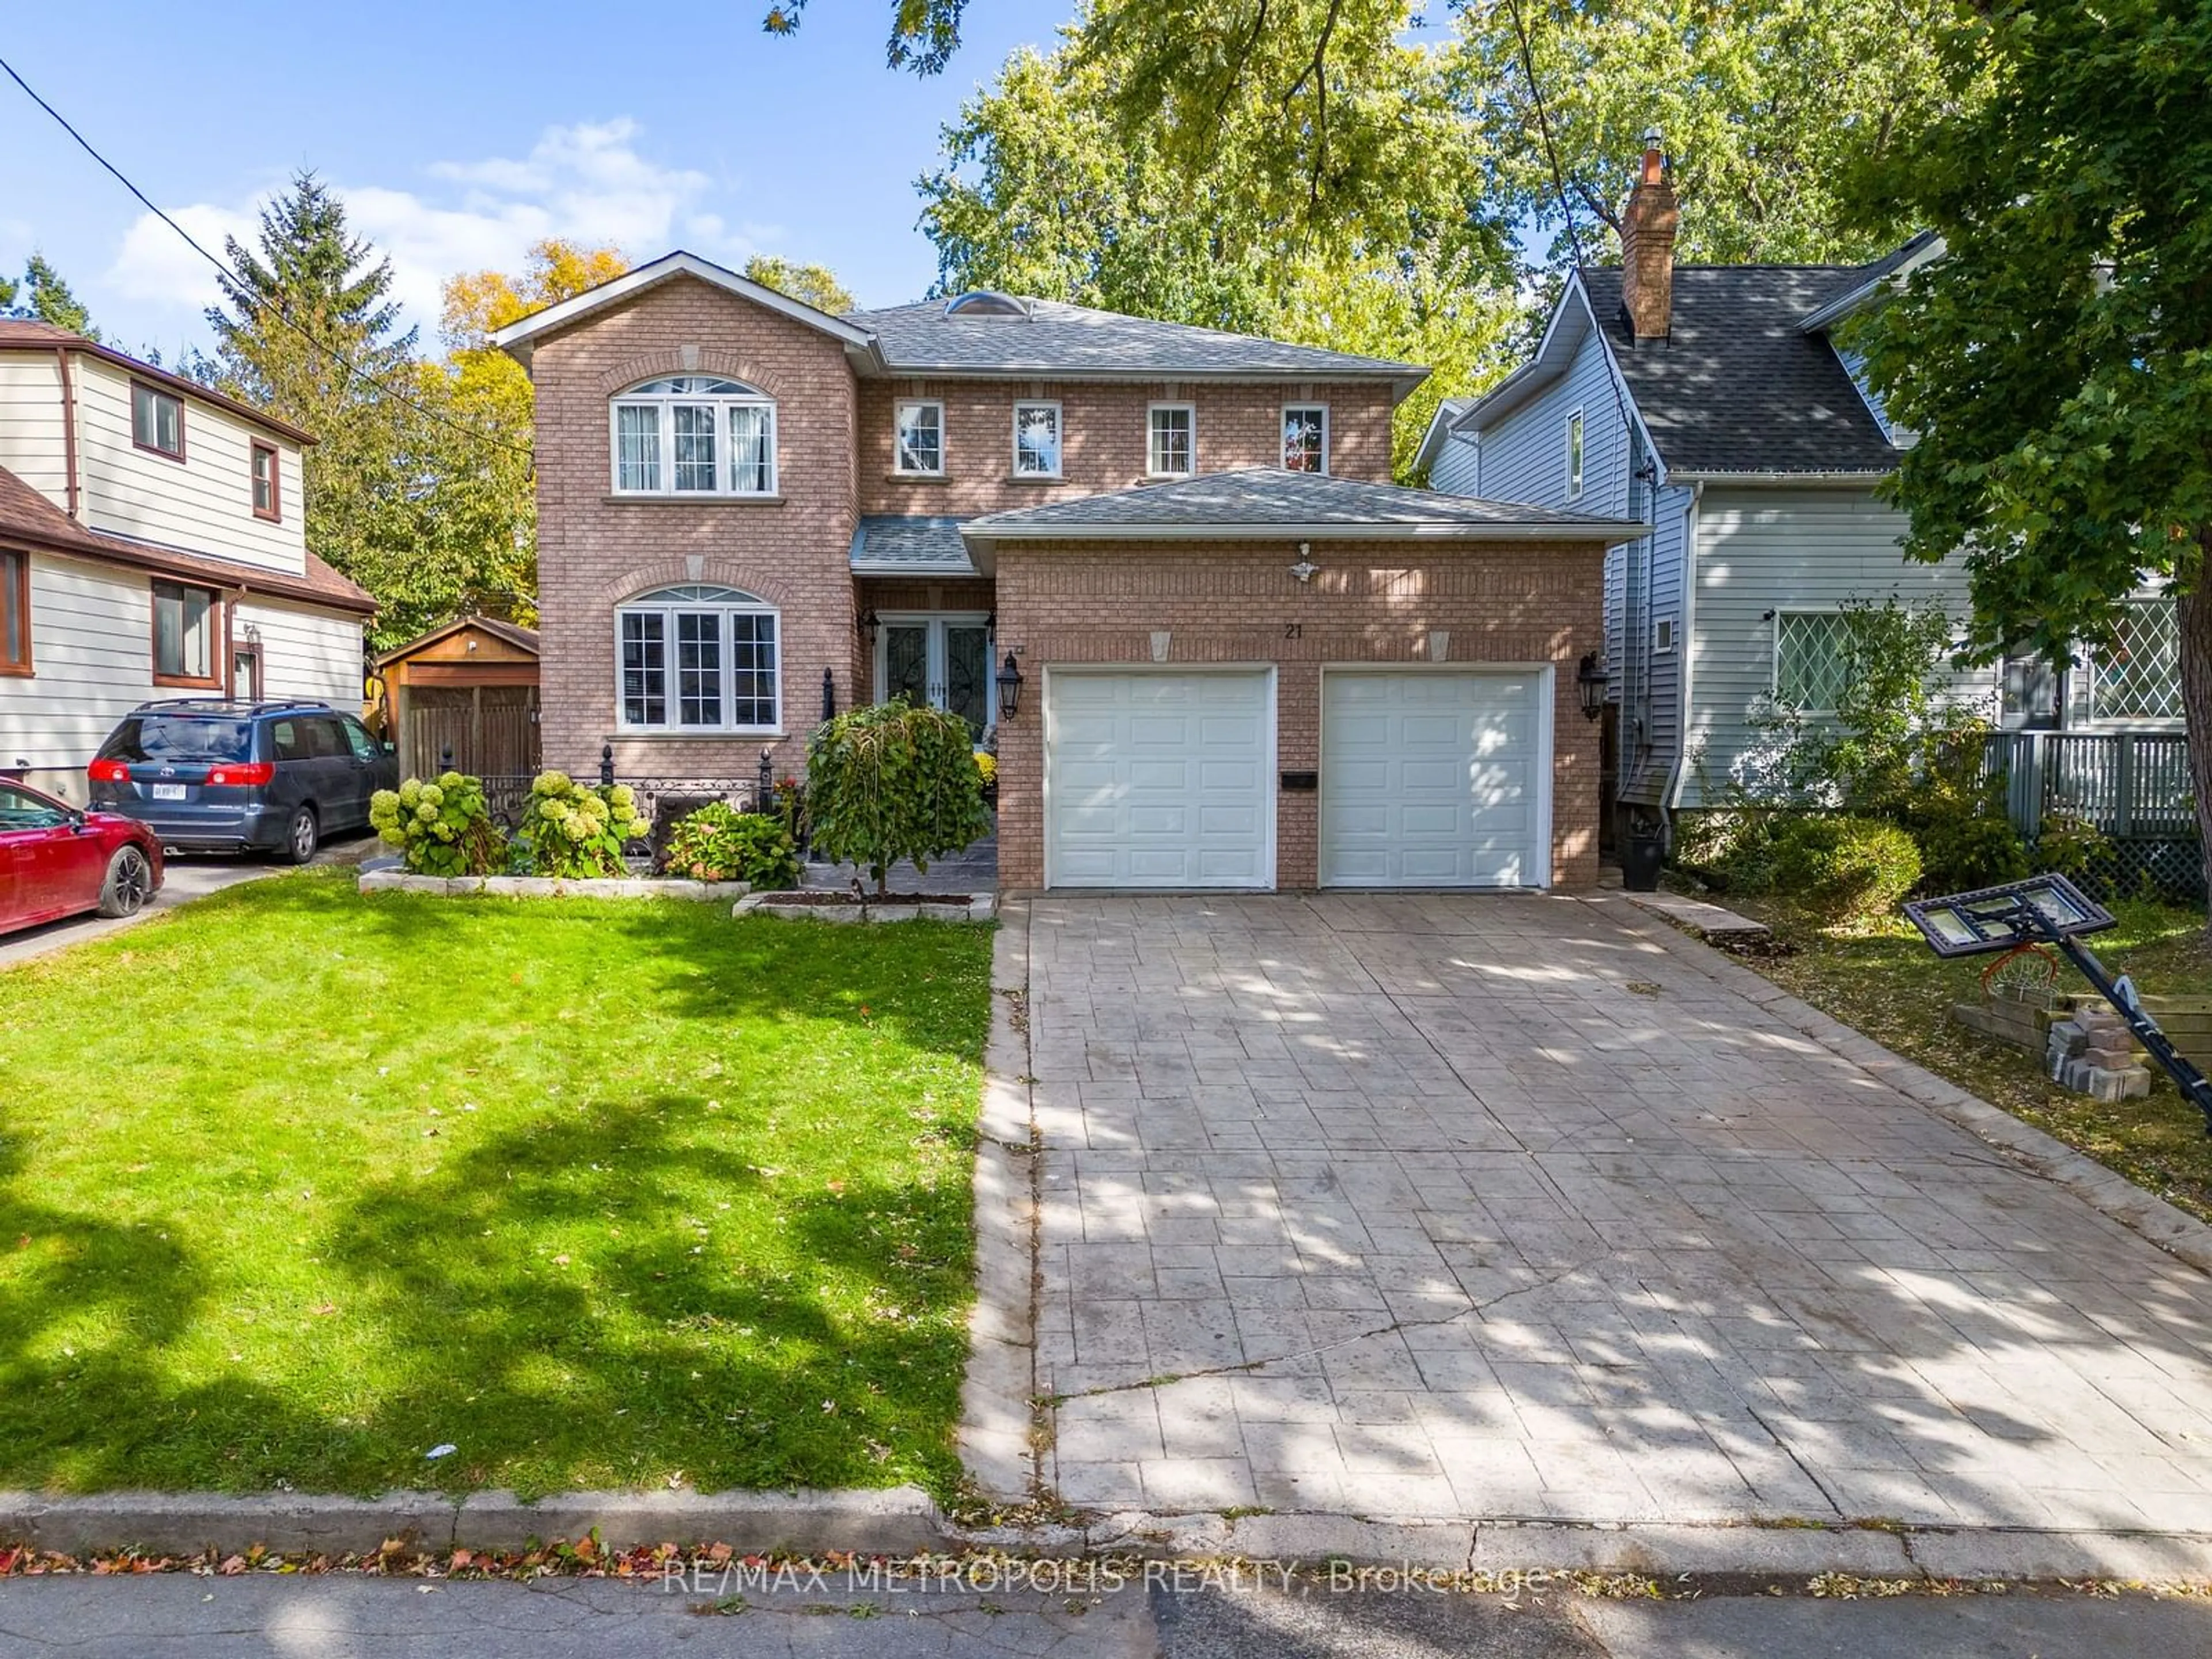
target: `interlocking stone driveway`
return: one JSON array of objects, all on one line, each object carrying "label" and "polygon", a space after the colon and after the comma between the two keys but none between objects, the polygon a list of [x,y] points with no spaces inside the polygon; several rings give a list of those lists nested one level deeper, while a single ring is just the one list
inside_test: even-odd
[{"label": "interlocking stone driveway", "polygon": [[1702,951],[1616,899],[1288,896],[1042,899],[1030,905],[1030,1061],[1045,1153],[1039,1385],[1060,1402],[1044,1474],[1073,1504],[1181,1510],[1253,1505],[1395,1516],[1627,1521],[1847,1516],[1926,1523],[2212,1531],[2212,1281],[1744,998]]}]

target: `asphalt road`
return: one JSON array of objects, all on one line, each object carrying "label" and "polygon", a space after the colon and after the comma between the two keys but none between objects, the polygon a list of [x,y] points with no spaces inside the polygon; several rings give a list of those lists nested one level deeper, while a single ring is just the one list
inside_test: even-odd
[{"label": "asphalt road", "polygon": [[900,1659],[988,1654],[1021,1659],[1824,1659],[1892,1653],[1926,1659],[2052,1659],[2089,1652],[2137,1659],[2198,1659],[2212,1649],[2212,1599],[2096,1598],[2070,1591],[1846,1601],[1745,1595],[1666,1602],[1407,1594],[1132,1587],[1108,1595],[852,1593],[833,1584],[822,1593],[716,1596],[604,1581],[436,1583],[356,1577],[209,1578],[167,1574],[133,1578],[13,1578],[0,1582],[0,1656],[13,1659],[66,1654],[76,1659],[660,1659],[679,1653],[767,1659]]}]

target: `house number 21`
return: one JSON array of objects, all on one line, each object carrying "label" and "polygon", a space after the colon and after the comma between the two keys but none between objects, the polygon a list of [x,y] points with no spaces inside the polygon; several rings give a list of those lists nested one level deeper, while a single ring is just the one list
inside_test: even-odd
[{"label": "house number 21", "polygon": [[1284,640],[1296,640],[1302,637],[1302,623],[1294,622],[1285,624],[1283,635]]}]

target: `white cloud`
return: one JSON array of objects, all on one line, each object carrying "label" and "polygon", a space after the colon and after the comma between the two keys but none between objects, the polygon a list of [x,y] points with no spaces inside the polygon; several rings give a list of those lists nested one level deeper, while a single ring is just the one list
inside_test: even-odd
[{"label": "white cloud", "polygon": [[[442,283],[456,272],[489,268],[515,270],[532,243],[556,235],[592,245],[615,243],[635,258],[653,258],[680,241],[710,257],[739,260],[759,247],[773,228],[744,224],[734,229],[706,205],[717,181],[700,171],[662,166],[642,151],[643,127],[629,118],[548,128],[525,157],[436,162],[425,170],[436,186],[417,191],[377,184],[331,181],[347,209],[349,226],[392,260],[394,295],[428,341],[435,333]],[[152,305],[198,310],[218,301],[215,270],[152,215],[144,214],[127,231],[108,278],[120,295]],[[284,186],[279,179],[242,205],[197,204],[171,210],[172,216],[218,255],[227,234],[251,245],[260,205]]]}]

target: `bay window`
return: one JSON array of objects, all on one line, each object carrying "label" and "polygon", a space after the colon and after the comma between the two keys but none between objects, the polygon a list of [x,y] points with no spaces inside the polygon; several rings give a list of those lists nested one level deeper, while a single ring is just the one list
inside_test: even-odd
[{"label": "bay window", "polygon": [[627,730],[707,733],[774,732],[780,726],[779,618],[774,609],[749,593],[718,586],[692,585],[657,590],[623,603],[616,613],[621,726]]},{"label": "bay window", "polygon": [[612,403],[613,489],[616,494],[670,496],[769,496],[776,492],[775,404],[759,391],[732,380],[695,375],[658,378],[618,396]]}]

